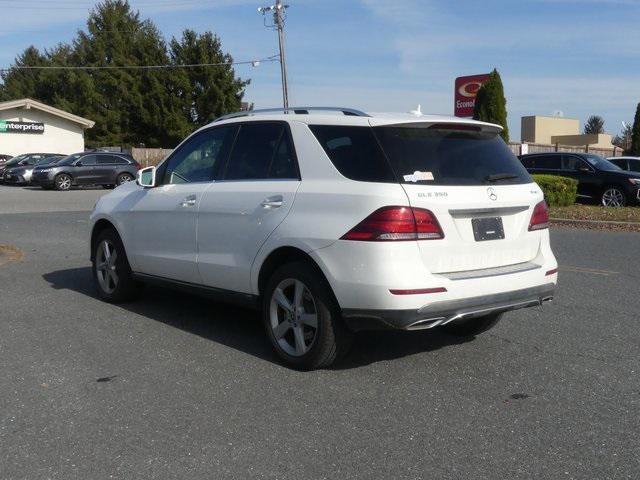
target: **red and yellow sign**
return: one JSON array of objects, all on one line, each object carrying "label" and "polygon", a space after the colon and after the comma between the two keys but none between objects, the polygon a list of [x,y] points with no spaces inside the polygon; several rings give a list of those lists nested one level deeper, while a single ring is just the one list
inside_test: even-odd
[{"label": "red and yellow sign", "polygon": [[472,117],[477,93],[480,88],[489,78],[489,74],[481,74],[477,75],[467,76],[456,78],[455,82],[454,105],[454,115],[457,117]]}]

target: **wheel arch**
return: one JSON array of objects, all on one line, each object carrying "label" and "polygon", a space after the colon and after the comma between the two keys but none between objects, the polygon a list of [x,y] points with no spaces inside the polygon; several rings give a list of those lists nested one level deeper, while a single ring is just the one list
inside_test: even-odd
[{"label": "wheel arch", "polygon": [[268,280],[278,267],[287,263],[297,261],[301,261],[308,264],[313,267],[326,283],[335,298],[331,285],[322,269],[314,259],[306,252],[296,247],[290,246],[282,246],[275,249],[266,256],[260,267],[257,280],[258,294],[261,298]]},{"label": "wheel arch", "polygon": [[63,170],[58,172],[54,175],[54,179],[63,174],[69,176],[72,180],[72,182],[75,181],[75,177],[74,176],[70,171],[66,170]]},{"label": "wheel arch", "polygon": [[95,257],[95,253],[96,241],[97,237],[104,231],[110,229],[114,230],[118,236],[123,239],[114,223],[109,220],[105,218],[99,218],[94,224],[92,228],[91,234],[90,247],[90,260],[93,261]]}]

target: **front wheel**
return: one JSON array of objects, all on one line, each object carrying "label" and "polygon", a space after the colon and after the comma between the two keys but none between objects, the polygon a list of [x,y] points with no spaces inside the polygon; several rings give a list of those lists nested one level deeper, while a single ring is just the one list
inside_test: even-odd
[{"label": "front wheel", "polygon": [[272,275],[267,284],[263,296],[263,320],[269,338],[278,355],[289,365],[295,368],[306,370],[328,367],[348,352],[352,339],[352,333],[348,331],[341,318],[340,309],[326,280],[310,265],[301,261],[283,265]]},{"label": "front wheel", "polygon": [[54,185],[56,190],[63,191],[68,191],[71,187],[72,183],[72,179],[70,175],[66,174],[60,174],[55,177]]},{"label": "front wheel", "polygon": [[502,312],[497,314],[492,314],[484,316],[460,320],[443,326],[440,328],[453,335],[463,337],[472,337],[487,331],[492,328],[498,323],[502,316]]},{"label": "front wheel", "polygon": [[131,269],[121,239],[115,230],[109,229],[99,234],[93,249],[94,255],[92,269],[98,295],[102,300],[112,303],[121,303],[135,298],[143,286],[133,279]]},{"label": "front wheel", "polygon": [[626,204],[626,196],[624,192],[618,187],[608,187],[603,193],[601,199],[602,205],[606,207],[624,207]]}]

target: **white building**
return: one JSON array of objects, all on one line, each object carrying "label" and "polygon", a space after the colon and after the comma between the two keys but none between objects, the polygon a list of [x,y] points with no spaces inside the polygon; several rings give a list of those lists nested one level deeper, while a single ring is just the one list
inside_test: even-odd
[{"label": "white building", "polygon": [[31,99],[21,99],[7,102],[0,102],[0,154],[18,155],[25,153],[54,153],[67,154],[84,151],[84,130],[93,127],[95,122],[72,114]]}]

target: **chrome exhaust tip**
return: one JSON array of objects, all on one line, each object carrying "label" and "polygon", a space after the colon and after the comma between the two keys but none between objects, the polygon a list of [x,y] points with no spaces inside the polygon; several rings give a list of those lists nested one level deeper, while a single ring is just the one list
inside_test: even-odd
[{"label": "chrome exhaust tip", "polygon": [[405,330],[423,330],[433,328],[438,326],[445,322],[447,318],[441,317],[436,318],[426,319],[419,320],[407,326]]}]

